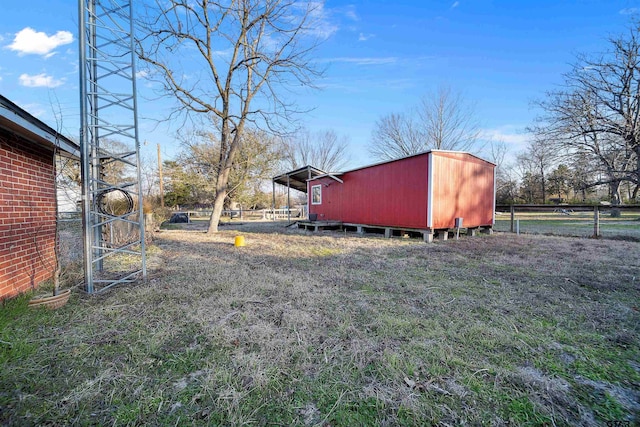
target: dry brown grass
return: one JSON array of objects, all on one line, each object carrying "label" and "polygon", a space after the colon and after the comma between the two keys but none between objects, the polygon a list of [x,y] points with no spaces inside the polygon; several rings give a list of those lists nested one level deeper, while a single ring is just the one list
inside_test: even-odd
[{"label": "dry brown grass", "polygon": [[[198,231],[199,224],[186,225],[190,230],[163,231],[155,240],[158,250],[148,284],[117,288],[99,297],[80,296],[59,312],[42,314],[55,334],[50,340],[35,319],[18,315],[12,331],[3,331],[0,340],[14,343],[0,354],[4,372],[0,376],[0,421],[19,423],[179,424],[262,425],[476,425],[603,425],[609,421],[638,422],[640,411],[640,364],[639,357],[640,244],[631,242],[533,236],[496,235],[427,244],[411,239],[388,239],[335,232],[311,233],[283,227],[281,223],[247,223],[224,226],[219,234],[211,236]],[[233,247],[235,235],[244,234],[247,247]]]}]

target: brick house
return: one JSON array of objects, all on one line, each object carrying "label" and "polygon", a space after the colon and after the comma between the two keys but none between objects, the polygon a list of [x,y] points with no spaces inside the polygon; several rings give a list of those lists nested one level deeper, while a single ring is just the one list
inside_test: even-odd
[{"label": "brick house", "polygon": [[4,97],[0,95],[0,300],[35,288],[44,281],[51,278],[55,264],[56,195],[54,149],[58,147],[58,154],[70,157],[79,157],[79,145],[63,136]]}]

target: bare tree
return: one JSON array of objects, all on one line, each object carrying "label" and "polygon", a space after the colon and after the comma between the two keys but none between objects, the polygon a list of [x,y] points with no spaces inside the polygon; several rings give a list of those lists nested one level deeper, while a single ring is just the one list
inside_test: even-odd
[{"label": "bare tree", "polygon": [[518,181],[515,177],[514,167],[506,162],[508,150],[507,145],[502,141],[492,141],[489,143],[488,152],[484,154],[487,159],[496,165],[495,173],[496,197],[496,203],[503,204],[512,203],[516,200],[518,191]]},{"label": "bare tree", "polygon": [[541,135],[535,135],[533,140],[529,142],[526,150],[518,156],[518,161],[523,165],[525,170],[531,173],[531,175],[537,177],[539,185],[539,193],[541,203],[546,203],[548,192],[548,176],[555,163],[557,157],[555,147]]},{"label": "bare tree", "polygon": [[423,98],[419,107],[418,116],[420,131],[423,135],[429,148],[444,150],[452,150],[467,151],[471,149],[478,139],[480,130],[475,114],[474,107],[466,101],[460,92],[456,92],[448,87],[440,87],[437,92]]},{"label": "bare tree", "polygon": [[301,129],[288,141],[288,146],[287,167],[294,169],[309,165],[328,172],[336,172],[345,167],[349,160],[348,151],[348,138],[345,136],[340,136],[333,130],[318,131],[313,133],[305,129]]},{"label": "bare tree", "polygon": [[208,118],[210,127],[215,128],[219,136],[220,148],[217,158],[211,160],[217,164],[213,206],[208,232],[217,232],[219,220],[229,189],[229,179],[247,124],[276,130],[296,112],[294,106],[281,96],[283,89],[296,85],[310,86],[312,77],[318,74],[310,62],[309,54],[317,44],[312,38],[313,12],[322,3],[291,0],[231,0],[224,2],[209,0],[149,0],[146,18],[139,23],[143,36],[138,42],[138,56],[157,71],[165,93],[175,97],[181,108],[179,112],[198,113]]},{"label": "bare tree", "polygon": [[550,138],[554,139],[571,155],[585,156],[589,159],[594,177],[591,186],[605,184],[609,186],[612,203],[621,202],[620,188],[621,182],[629,182],[636,185],[640,184],[640,42],[639,27],[636,23],[626,35],[609,39],[609,50],[603,54],[593,57],[581,55],[570,72],[565,75],[565,89],[549,93],[547,99],[540,103],[545,111],[542,121],[545,130]]},{"label": "bare tree", "polygon": [[405,114],[392,113],[384,116],[376,121],[372,135],[372,141],[369,147],[370,154],[375,158],[381,160],[391,160],[404,157],[424,151],[428,148],[423,135],[417,130],[415,121],[412,117]]},{"label": "bare tree", "polygon": [[160,196],[159,176],[157,160],[151,155],[148,154],[143,156],[142,155],[140,169],[141,167],[141,181],[143,194],[145,198],[149,198],[153,196]]},{"label": "bare tree", "polygon": [[592,158],[585,153],[578,152],[567,158],[570,168],[570,180],[569,185],[574,193],[574,197],[583,202],[587,202],[587,197],[594,189],[592,182],[594,182],[592,161],[589,159]]},{"label": "bare tree", "polygon": [[506,157],[508,150],[507,146],[504,141],[500,140],[495,141],[490,141],[489,146],[488,159],[495,164],[498,169],[502,168],[504,166]]},{"label": "bare tree", "polygon": [[243,137],[240,150],[234,164],[229,181],[229,201],[238,203],[242,206],[249,207],[256,204],[255,200],[263,193],[266,181],[271,179],[278,172],[278,168],[285,156],[286,148],[281,138],[252,128]]},{"label": "bare tree", "polygon": [[571,92],[554,92],[541,104],[547,113],[544,124],[535,131],[540,134],[545,134],[547,139],[555,141],[558,148],[564,151],[563,155],[567,158],[580,156],[588,162],[591,178],[586,187],[594,187],[605,184],[609,186],[612,203],[616,204],[620,203],[620,185],[625,177],[629,178],[629,169],[634,163],[635,153],[624,146],[624,140],[608,132],[600,119],[605,113],[601,104],[586,90],[577,91]]},{"label": "bare tree", "polygon": [[466,101],[461,93],[453,91],[450,87],[441,87],[434,93],[423,97],[420,103],[410,114],[402,113],[387,114],[376,121],[372,135],[372,141],[369,147],[369,151],[372,156],[381,160],[390,160],[422,152],[431,149],[468,151],[474,149],[480,133],[480,129],[478,124],[473,106]]}]

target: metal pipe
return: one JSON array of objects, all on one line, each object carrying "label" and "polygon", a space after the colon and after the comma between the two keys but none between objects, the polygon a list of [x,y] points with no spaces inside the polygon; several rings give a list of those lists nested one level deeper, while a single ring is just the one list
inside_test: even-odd
[{"label": "metal pipe", "polygon": [[[99,182],[103,179],[102,166],[100,156],[100,144],[99,123],[98,119],[99,109],[98,103],[99,99],[98,92],[98,56],[97,37],[96,0],[87,0],[88,22],[88,27],[84,30],[88,32],[87,36],[90,41],[89,46],[89,57],[86,58],[90,71],[88,75],[90,104],[89,143],[91,147],[90,152],[90,165],[91,175],[89,180],[91,192],[90,201],[92,208],[91,221],[92,225],[98,224],[102,221],[97,211],[96,199],[101,188]],[[102,271],[104,265],[102,259],[103,252],[101,248],[104,247],[104,226],[94,226],[93,244],[94,252],[92,260],[97,271]]]},{"label": "metal pipe", "polygon": [[130,22],[130,46],[131,68],[132,89],[133,101],[134,139],[136,152],[136,162],[138,189],[139,224],[141,265],[142,271],[143,281],[147,280],[146,259],[146,244],[144,220],[143,197],[142,187],[141,164],[138,118],[137,111],[137,88],[136,77],[135,44],[133,16],[134,16],[133,5],[131,0],[129,0]]},{"label": "metal pipe", "polygon": [[510,207],[510,232],[513,233],[514,231],[514,226],[515,208],[513,204]]},{"label": "metal pipe", "polygon": [[272,220],[275,221],[275,200],[275,181],[272,181]]},{"label": "metal pipe", "polygon": [[287,175],[287,204],[288,220],[289,224],[291,221],[291,213],[290,194],[290,177],[291,176]]},{"label": "metal pipe", "polygon": [[163,173],[161,155],[160,144],[157,144],[158,169],[159,173],[159,186],[160,192],[161,208],[164,208],[164,198],[163,177]]},{"label": "metal pipe", "polygon": [[82,184],[83,228],[84,252],[83,261],[85,281],[85,290],[89,293],[93,293],[93,270],[92,261],[93,257],[91,223],[91,205],[90,201],[91,193],[90,167],[89,160],[90,148],[88,131],[87,112],[88,107],[87,102],[87,81],[86,40],[84,35],[86,22],[85,7],[84,0],[78,0],[79,12],[79,58],[80,66],[79,70],[80,96],[80,118],[81,122],[80,129],[81,170]]}]

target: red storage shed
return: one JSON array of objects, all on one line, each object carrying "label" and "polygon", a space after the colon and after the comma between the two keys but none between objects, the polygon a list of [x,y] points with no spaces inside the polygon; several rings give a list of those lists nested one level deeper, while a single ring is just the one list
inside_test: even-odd
[{"label": "red storage shed", "polygon": [[490,229],[494,222],[495,192],[495,165],[469,153],[438,150],[432,150],[420,154],[360,168],[339,174],[327,174],[310,179],[307,183],[308,204],[310,217],[319,221],[338,222],[352,225],[386,227],[393,229],[423,231],[426,240],[431,240],[433,233],[456,228],[456,218],[462,218],[462,227],[469,229],[484,228]]}]

